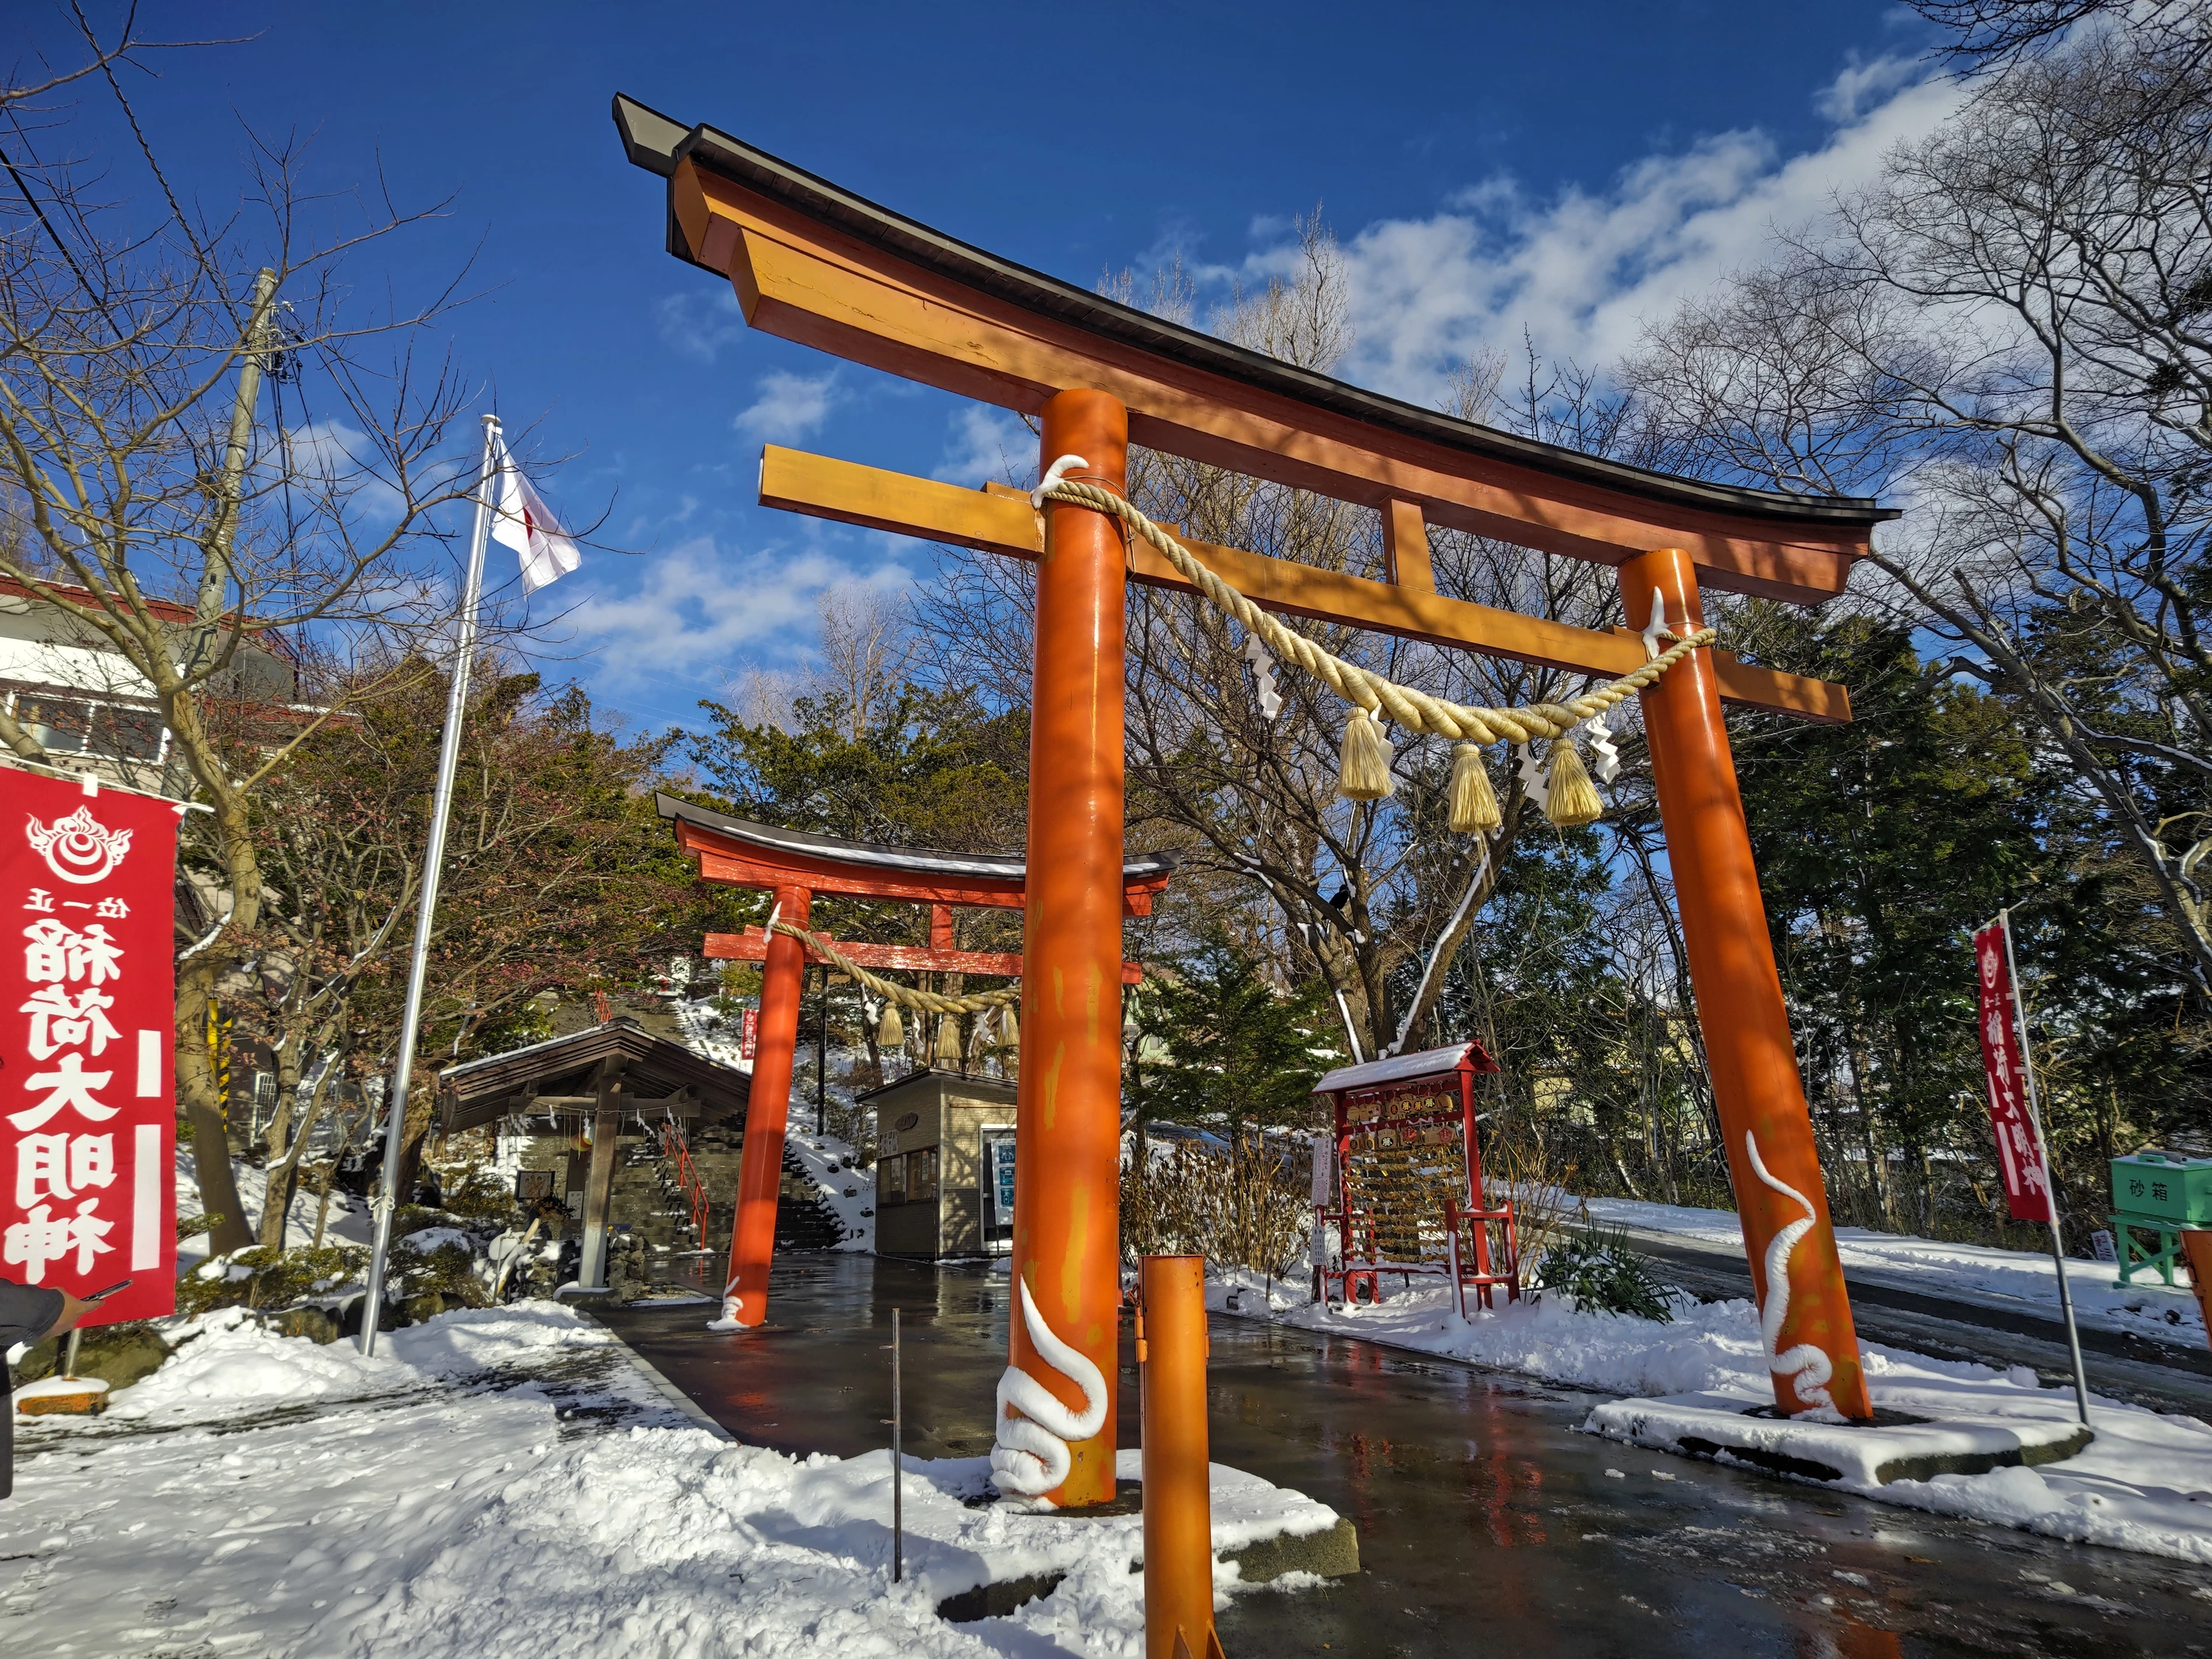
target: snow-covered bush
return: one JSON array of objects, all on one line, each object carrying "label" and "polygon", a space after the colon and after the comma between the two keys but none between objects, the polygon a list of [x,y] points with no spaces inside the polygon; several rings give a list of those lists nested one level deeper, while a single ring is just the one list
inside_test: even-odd
[{"label": "snow-covered bush", "polygon": [[1668,1291],[1655,1276],[1647,1260],[1617,1231],[1570,1233],[1545,1247],[1536,1266],[1541,1288],[1566,1297],[1578,1311],[1624,1315],[1662,1323],[1671,1322],[1674,1316]]},{"label": "snow-covered bush", "polygon": [[328,1245],[284,1249],[257,1245],[208,1261],[178,1281],[178,1313],[192,1316],[225,1307],[267,1310],[285,1308],[312,1297],[327,1294],[356,1280],[366,1268],[368,1251],[353,1245]]}]

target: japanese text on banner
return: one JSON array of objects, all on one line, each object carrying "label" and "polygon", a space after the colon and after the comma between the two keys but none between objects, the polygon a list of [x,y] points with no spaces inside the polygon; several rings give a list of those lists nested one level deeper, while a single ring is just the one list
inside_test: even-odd
[{"label": "japanese text on banner", "polygon": [[7,783],[14,826],[0,831],[0,915],[9,918],[0,966],[0,1273],[16,1280],[84,1294],[128,1278],[131,1288],[101,1304],[86,1324],[155,1316],[174,1310],[172,893],[177,805],[166,800],[9,770]]},{"label": "japanese text on banner", "polygon": [[1999,1156],[2000,1170],[2011,1216],[2016,1220],[2048,1221],[2051,1218],[2049,1175],[2027,1099],[2027,1079],[2003,927],[1994,923],[1974,935],[1979,1003],[1980,1036],[1987,1079],[1989,1110]]}]

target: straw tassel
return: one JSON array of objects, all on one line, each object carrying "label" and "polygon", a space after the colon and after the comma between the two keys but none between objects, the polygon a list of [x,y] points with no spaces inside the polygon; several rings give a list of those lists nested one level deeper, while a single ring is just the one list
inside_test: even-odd
[{"label": "straw tassel", "polygon": [[1546,816],[1552,823],[1561,828],[1583,826],[1601,817],[1603,806],[1571,739],[1562,736],[1551,743]]},{"label": "straw tassel", "polygon": [[1356,709],[1348,721],[1342,748],[1338,793],[1342,798],[1356,801],[1370,801],[1385,798],[1392,793],[1395,784],[1389,771],[1392,749],[1384,735],[1379,716]]},{"label": "straw tassel", "polygon": [[879,1050],[888,1051],[902,1048],[905,1038],[903,1024],[896,1003],[887,1001],[878,1030],[878,1046]]},{"label": "straw tassel", "polygon": [[1018,1018],[1014,1004],[1003,1004],[999,1012],[1000,1041],[1002,1046],[1007,1048],[1018,1048],[1019,1038]]},{"label": "straw tassel", "polygon": [[963,1057],[959,1022],[957,1016],[947,1013],[941,1015],[938,1026],[932,1064],[957,1068],[962,1064]]},{"label": "straw tassel", "polygon": [[1471,742],[1456,744],[1449,788],[1449,828],[1455,834],[1488,833],[1502,827],[1502,816],[1480,746]]}]

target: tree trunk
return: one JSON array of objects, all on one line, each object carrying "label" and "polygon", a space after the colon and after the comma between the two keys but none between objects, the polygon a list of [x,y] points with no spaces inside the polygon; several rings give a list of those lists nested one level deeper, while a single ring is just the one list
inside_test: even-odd
[{"label": "tree trunk", "polygon": [[193,963],[180,969],[177,977],[175,1072],[179,1095],[191,1129],[195,1175],[204,1213],[216,1218],[210,1229],[210,1256],[228,1255],[254,1244],[255,1234],[246,1219],[236,1184],[207,1035],[208,1008],[215,965]]},{"label": "tree trunk", "polygon": [[281,1249],[284,1248],[286,1224],[297,1189],[301,1160],[321,1110],[327,1092],[327,1073],[325,1082],[312,1093],[295,1135],[291,1137],[288,1157],[268,1166],[267,1193],[258,1229],[262,1245]]}]

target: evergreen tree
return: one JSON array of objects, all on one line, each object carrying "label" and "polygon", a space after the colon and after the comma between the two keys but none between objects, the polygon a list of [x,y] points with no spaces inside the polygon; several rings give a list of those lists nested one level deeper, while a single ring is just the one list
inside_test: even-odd
[{"label": "evergreen tree", "polygon": [[1318,1000],[1311,993],[1286,994],[1267,981],[1255,957],[1218,937],[1178,964],[1175,975],[1149,981],[1139,998],[1139,1058],[1129,1071],[1128,1094],[1139,1117],[1210,1127],[1234,1140],[1243,1128],[1306,1123],[1315,1117],[1310,1091],[1325,1066],[1334,1063],[1333,1039],[1322,1035]]}]

